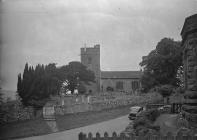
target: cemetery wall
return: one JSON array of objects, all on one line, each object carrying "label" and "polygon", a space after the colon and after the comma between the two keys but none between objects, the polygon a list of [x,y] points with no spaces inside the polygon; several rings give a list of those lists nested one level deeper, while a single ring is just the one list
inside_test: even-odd
[{"label": "cemetery wall", "polygon": [[24,107],[20,101],[11,101],[13,102],[3,103],[1,106],[0,119],[0,123],[7,123],[11,122],[20,121],[26,120],[33,119],[37,118],[42,117],[42,110],[40,110],[36,111],[36,115],[33,108],[31,107]]},{"label": "cemetery wall", "polygon": [[157,96],[152,94],[149,95],[139,96],[134,95],[115,99],[109,100],[101,100],[88,103],[87,102],[81,103],[77,103],[68,105],[68,104],[63,106],[59,105],[60,106],[55,106],[55,111],[56,115],[60,115],[76,113],[80,112],[95,111],[100,111],[105,109],[109,109],[116,108],[121,106],[134,105],[140,105],[144,104],[144,105],[148,103],[156,103],[161,101],[162,100],[161,96]]}]

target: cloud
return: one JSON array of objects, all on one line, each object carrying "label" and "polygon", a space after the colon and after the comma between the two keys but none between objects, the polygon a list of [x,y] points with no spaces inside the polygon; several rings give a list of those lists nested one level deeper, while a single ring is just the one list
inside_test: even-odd
[{"label": "cloud", "polygon": [[89,47],[97,43],[101,44],[101,68],[104,70],[135,70],[139,69],[139,62],[141,61],[141,57],[148,54],[148,52],[155,48],[158,41],[164,37],[170,37],[180,41],[181,37],[179,36],[185,17],[186,17],[197,12],[196,5],[197,1],[193,0],[188,1],[184,0],[127,0],[57,0],[5,0],[2,7],[3,31],[3,43],[1,49],[1,77],[3,88],[16,90],[17,74],[23,71],[24,66],[26,62],[35,65],[39,63],[46,64],[53,62],[58,63],[58,65],[64,65],[73,60],[80,60],[80,49],[86,42]]}]

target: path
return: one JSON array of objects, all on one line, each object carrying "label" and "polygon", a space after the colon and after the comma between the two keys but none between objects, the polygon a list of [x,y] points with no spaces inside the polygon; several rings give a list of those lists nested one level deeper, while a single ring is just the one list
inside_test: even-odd
[{"label": "path", "polygon": [[78,140],[78,135],[80,132],[89,133],[87,132],[92,132],[93,136],[97,135],[96,134],[96,132],[99,132],[103,137],[104,132],[107,131],[109,135],[113,135],[112,134],[114,131],[118,133],[122,132],[126,127],[129,124],[130,120],[128,119],[128,115],[126,115],[118,118],[103,122],[87,126],[78,128],[65,131],[54,133],[46,135],[32,137],[21,139],[22,140],[57,140]]},{"label": "path", "polygon": [[176,124],[176,120],[177,114],[163,114],[161,115],[160,115],[157,119],[154,124],[157,125],[161,126],[160,127],[160,132],[164,135],[168,133],[166,132],[170,132],[175,133],[177,130]]}]

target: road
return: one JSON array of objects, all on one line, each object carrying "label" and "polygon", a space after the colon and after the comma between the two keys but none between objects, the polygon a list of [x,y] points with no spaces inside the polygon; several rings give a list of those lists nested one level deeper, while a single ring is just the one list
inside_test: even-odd
[{"label": "road", "polygon": [[93,136],[97,135],[96,134],[96,132],[99,132],[103,137],[104,132],[108,132],[109,136],[111,136],[114,131],[118,133],[122,132],[126,127],[129,123],[128,115],[107,121],[102,122],[87,126],[78,128],[65,131],[54,133],[46,135],[30,137],[21,139],[19,140],[78,140],[78,134],[81,132],[87,133],[92,132]]}]

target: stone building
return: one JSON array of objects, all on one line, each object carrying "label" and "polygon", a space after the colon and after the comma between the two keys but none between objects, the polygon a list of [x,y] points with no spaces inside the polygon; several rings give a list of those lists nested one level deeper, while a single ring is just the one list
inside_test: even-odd
[{"label": "stone building", "polygon": [[95,83],[91,83],[91,85],[87,85],[86,87],[88,91],[89,92],[93,92],[95,93],[109,91],[109,90],[114,91],[118,91],[130,93],[136,93],[141,86],[140,81],[140,80],[142,73],[141,71],[101,71],[100,66],[100,45],[98,44],[93,47],[87,47],[81,48],[81,63],[85,65],[88,69],[92,70],[95,74]]},{"label": "stone building", "polygon": [[191,16],[186,18],[183,28],[181,32],[182,40],[182,45],[184,49],[183,51],[183,55],[184,73],[184,82],[185,92],[184,96],[185,98],[185,102],[183,106],[182,107],[182,111],[185,117],[190,123],[192,125],[193,125],[197,126],[197,14]]}]

